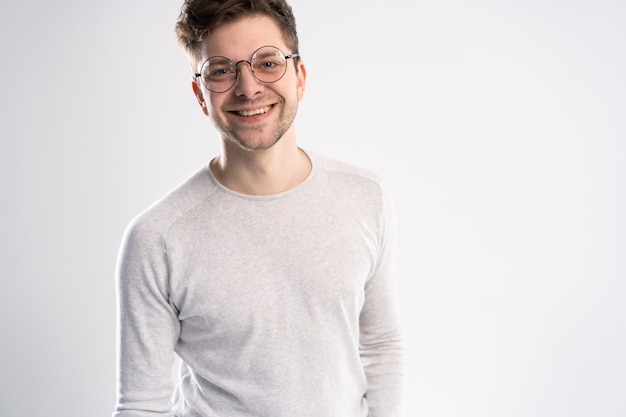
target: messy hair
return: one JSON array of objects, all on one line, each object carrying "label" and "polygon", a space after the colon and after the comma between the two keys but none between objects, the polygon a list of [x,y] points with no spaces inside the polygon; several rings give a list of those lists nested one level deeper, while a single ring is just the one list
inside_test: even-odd
[{"label": "messy hair", "polygon": [[278,24],[282,32],[285,43],[290,48],[292,53],[298,53],[298,39],[295,18],[289,4],[284,0],[184,0],[175,29],[179,44],[190,58],[196,60],[199,56],[199,47],[204,38],[220,25],[236,21],[241,18],[256,15],[266,15],[274,19]]}]

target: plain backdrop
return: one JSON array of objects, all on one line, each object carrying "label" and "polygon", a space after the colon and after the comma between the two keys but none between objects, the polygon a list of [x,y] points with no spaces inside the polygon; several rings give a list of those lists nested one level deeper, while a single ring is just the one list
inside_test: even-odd
[{"label": "plain backdrop", "polygon": [[[399,222],[399,284],[408,355],[407,417],[569,417],[626,415],[626,188],[626,3],[608,0],[463,0],[362,2],[355,0],[292,0],[301,40],[301,53],[308,68],[307,92],[296,121],[299,141],[303,148],[378,171],[395,193]],[[2,280],[0,295],[0,417],[81,417],[110,416],[115,402],[115,260],[123,232],[130,219],[215,156],[220,140],[191,95],[189,66],[172,33],[180,2],[147,0],[123,1],[33,0],[0,4],[0,183],[2,191],[0,249]]]}]

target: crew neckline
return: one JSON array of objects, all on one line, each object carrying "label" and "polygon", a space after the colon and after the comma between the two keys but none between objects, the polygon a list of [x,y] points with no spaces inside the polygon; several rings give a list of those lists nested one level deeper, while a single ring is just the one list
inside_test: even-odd
[{"label": "crew neckline", "polygon": [[294,187],[288,190],[279,193],[266,195],[255,195],[247,194],[235,191],[225,186],[218,181],[211,168],[212,159],[205,167],[205,168],[210,179],[217,189],[225,193],[241,198],[249,200],[271,200],[284,198],[296,193],[310,182],[316,171],[317,162],[315,157],[310,153],[300,148],[299,148],[305,155],[308,159],[311,165],[311,169],[308,175],[304,180]]}]

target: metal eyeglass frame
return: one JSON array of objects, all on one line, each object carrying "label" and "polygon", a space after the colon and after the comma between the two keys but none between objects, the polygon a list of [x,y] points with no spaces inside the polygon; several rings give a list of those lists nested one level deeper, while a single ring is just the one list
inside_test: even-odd
[{"label": "metal eyeglass frame", "polygon": [[[285,69],[282,75],[273,81],[265,81],[258,78],[253,70],[251,61],[258,51],[264,48],[273,48],[280,52],[286,61],[292,58],[296,58],[301,56],[297,53],[286,55],[279,48],[272,45],[264,45],[255,50],[252,54],[249,60],[240,60],[235,63],[227,57],[218,55],[210,57],[204,61],[200,68],[200,73],[195,73],[193,78],[200,78],[203,85],[210,91],[216,93],[223,93],[228,91],[235,86],[239,78],[241,71],[238,65],[243,62],[248,63],[251,73],[256,80],[260,82],[269,84],[274,83],[283,78],[287,71],[287,65],[285,65]],[[224,90],[219,91],[212,89],[205,84],[202,74],[202,69],[208,61],[215,58],[223,58],[231,63],[235,69],[236,73],[235,77],[231,86]]]}]

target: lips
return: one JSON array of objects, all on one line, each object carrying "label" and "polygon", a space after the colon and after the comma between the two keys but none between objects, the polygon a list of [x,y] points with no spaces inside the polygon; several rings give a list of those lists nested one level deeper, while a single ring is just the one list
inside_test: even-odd
[{"label": "lips", "polygon": [[265,107],[252,110],[244,110],[235,112],[237,115],[245,117],[249,117],[258,115],[263,114],[269,111],[272,107],[271,105]]}]

